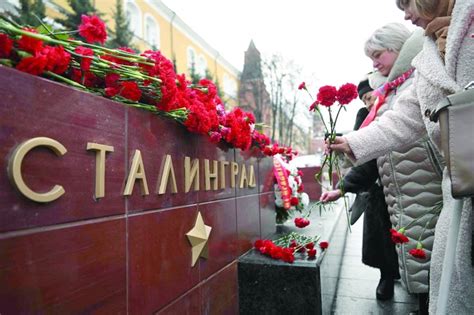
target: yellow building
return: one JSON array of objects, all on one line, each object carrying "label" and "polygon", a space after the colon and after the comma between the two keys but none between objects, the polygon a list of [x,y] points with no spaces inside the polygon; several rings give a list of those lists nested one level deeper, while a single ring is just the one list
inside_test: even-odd
[{"label": "yellow building", "polygon": [[[160,0],[91,0],[97,10],[104,14],[103,18],[111,29],[114,29],[113,13],[116,5],[116,1],[123,1],[123,7],[130,20],[130,27],[134,34],[134,40],[133,45],[141,51],[154,48],[159,50],[169,59],[175,62],[177,73],[185,73],[189,79],[191,66],[194,62],[195,70],[203,78],[207,69],[219,86],[224,95],[223,100],[229,107],[237,106],[237,94],[239,82],[240,71],[233,66],[201,37],[195,32],[173,11]],[[51,17],[58,17],[57,5],[68,9],[67,0],[43,0],[47,8],[46,14]],[[18,5],[18,0],[7,0],[13,4]]]}]

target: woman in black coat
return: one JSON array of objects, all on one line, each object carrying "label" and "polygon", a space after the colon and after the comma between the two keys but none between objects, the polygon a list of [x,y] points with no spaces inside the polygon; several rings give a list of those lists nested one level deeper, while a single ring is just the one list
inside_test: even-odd
[{"label": "woman in black coat", "polygon": [[[341,197],[344,192],[356,193],[357,196],[351,209],[354,212],[365,212],[363,232],[362,261],[366,265],[380,269],[381,274],[381,278],[376,290],[376,297],[380,300],[386,300],[393,297],[394,289],[394,279],[399,279],[398,264],[397,255],[395,249],[395,245],[391,240],[390,232],[391,224],[384,195],[382,186],[378,183],[379,177],[375,159],[362,165],[351,168],[338,185],[339,189],[323,193],[320,200],[324,202],[333,201]],[[358,88],[359,96],[365,104],[367,108],[361,108],[357,114],[354,130],[357,130],[363,122],[375,100],[371,92],[372,90],[367,79],[359,83]]]}]

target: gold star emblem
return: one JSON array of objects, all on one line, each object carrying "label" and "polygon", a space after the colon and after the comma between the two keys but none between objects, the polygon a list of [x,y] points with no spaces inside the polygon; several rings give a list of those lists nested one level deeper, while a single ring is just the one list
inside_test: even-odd
[{"label": "gold star emblem", "polygon": [[200,212],[198,212],[197,218],[194,226],[186,235],[192,247],[192,266],[193,268],[199,257],[208,258],[208,248],[207,243],[210,233],[212,229],[210,226],[205,225]]}]

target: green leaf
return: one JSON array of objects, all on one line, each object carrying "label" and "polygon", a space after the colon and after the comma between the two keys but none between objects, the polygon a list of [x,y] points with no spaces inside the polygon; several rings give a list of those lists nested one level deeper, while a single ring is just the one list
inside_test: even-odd
[{"label": "green leaf", "polygon": [[43,24],[37,27],[36,30],[39,34],[50,35],[52,32],[52,27],[48,25],[43,23]]},{"label": "green leaf", "polygon": [[66,40],[64,41],[68,40],[69,36],[68,34],[55,34],[54,38],[55,37],[57,39],[62,40]]}]

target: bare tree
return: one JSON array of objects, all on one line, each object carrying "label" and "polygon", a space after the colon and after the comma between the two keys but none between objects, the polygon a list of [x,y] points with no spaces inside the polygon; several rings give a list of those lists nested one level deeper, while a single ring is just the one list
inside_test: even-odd
[{"label": "bare tree", "polygon": [[301,78],[302,69],[292,61],[285,60],[281,55],[273,55],[263,60],[263,71],[266,85],[269,90],[270,96],[272,114],[271,133],[273,140],[277,140],[282,144],[291,146],[294,142],[295,120],[296,117],[303,117],[301,118],[309,122],[307,113],[303,114],[301,112],[307,112],[307,106],[301,102],[300,97],[302,93],[297,88]]}]

